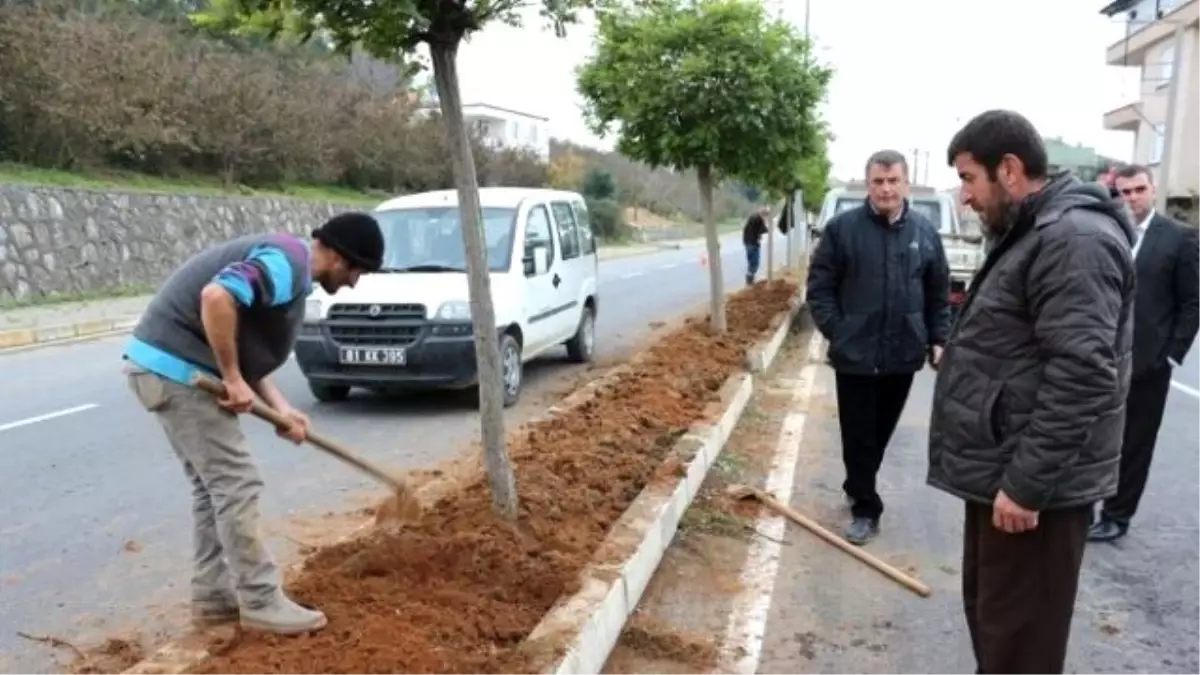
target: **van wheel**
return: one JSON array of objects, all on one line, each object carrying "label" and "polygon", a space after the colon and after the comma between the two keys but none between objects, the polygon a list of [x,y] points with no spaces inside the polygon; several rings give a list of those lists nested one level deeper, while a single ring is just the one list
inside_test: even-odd
[{"label": "van wheel", "polygon": [[502,371],[503,403],[505,408],[511,407],[518,402],[523,384],[523,365],[521,355],[521,345],[514,336],[507,333],[501,336],[500,349]]},{"label": "van wheel", "polygon": [[595,351],[595,311],[590,307],[585,305],[576,334],[566,343],[569,360],[579,363],[589,362],[593,360]]},{"label": "van wheel", "polygon": [[342,385],[332,385],[322,384],[309,381],[309,387],[311,392],[318,401],[323,402],[340,402],[348,399],[351,387]]}]

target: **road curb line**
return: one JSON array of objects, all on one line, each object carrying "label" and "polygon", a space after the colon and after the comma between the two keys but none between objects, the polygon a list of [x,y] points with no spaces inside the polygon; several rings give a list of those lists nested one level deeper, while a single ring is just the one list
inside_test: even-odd
[{"label": "road curb line", "polygon": [[0,350],[17,349],[25,347],[58,344],[130,332],[136,325],[140,316],[93,320],[70,323],[38,326],[0,331]]},{"label": "road curb line", "polygon": [[[768,619],[778,574],[787,524],[783,516],[764,509],[753,526],[758,536],[752,541],[738,581],[741,590],[735,598],[722,640],[718,672],[740,675],[754,675],[760,666]],[[817,389],[823,340],[819,332],[813,331],[809,341],[806,358],[792,387],[790,405],[781,425],[774,454],[765,481],[764,490],[784,503],[789,503],[793,491],[799,454],[808,420],[808,410],[813,394]]]},{"label": "road curb line", "polygon": [[[531,654],[555,654],[536,664],[542,673],[600,673],[674,536],[680,522],[744,411],[753,391],[753,374],[745,372],[732,375],[720,389],[717,421],[697,424],[676,444],[668,458],[687,458],[670,481],[650,482],[613,526],[581,576],[581,590],[571,597],[561,599],[532,631],[522,648]],[[769,338],[747,352],[749,357],[765,369],[772,363],[801,306],[798,301],[771,321],[776,328]]]}]

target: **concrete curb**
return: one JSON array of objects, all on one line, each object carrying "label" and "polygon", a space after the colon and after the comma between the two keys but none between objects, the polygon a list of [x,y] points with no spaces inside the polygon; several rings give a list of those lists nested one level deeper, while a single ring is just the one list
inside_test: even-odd
[{"label": "concrete curb", "polygon": [[13,349],[35,345],[46,345],[119,334],[130,332],[136,326],[139,316],[91,320],[72,323],[30,327],[0,331],[0,350]]},{"label": "concrete curb", "polygon": [[752,373],[759,373],[765,371],[775,359],[803,304],[799,297],[793,297],[789,302],[789,309],[774,318],[771,323],[774,333],[766,342],[746,350],[746,363],[748,371]]},{"label": "concrete curb", "polygon": [[[581,591],[558,602],[531,633],[523,646],[535,661],[539,672],[560,674],[601,672],[627,621],[634,610],[674,536],[680,522],[740,418],[753,390],[753,376],[747,372],[732,375],[721,389],[717,408],[721,411],[715,422],[695,424],[676,444],[670,456],[684,460],[681,468],[668,482],[652,482],[640,494],[613,527],[590,564],[581,574]],[[774,360],[802,305],[798,300],[771,322],[776,326],[770,338],[748,351],[747,359],[766,369]]]},{"label": "concrete curb", "polygon": [[[684,460],[677,475],[647,486],[618,520],[582,575],[582,589],[572,597],[560,599],[528,636],[523,648],[542,655],[542,662],[554,661],[544,672],[565,673],[599,673],[671,541],[683,515],[695,497],[708,472],[732,432],[752,394],[752,374],[736,373],[720,388],[718,402],[709,406],[717,421],[694,424],[667,456]],[[192,633],[167,644],[122,673],[132,675],[181,674],[210,655],[206,636]],[[648,356],[644,350],[575,391],[536,419],[552,416],[583,405]],[[762,364],[763,370],[773,362],[792,323],[802,314],[798,299],[770,322],[775,328],[769,339],[747,350],[747,361]],[[354,529],[336,541],[342,543],[368,534],[374,527],[373,521]],[[302,569],[304,559],[287,566],[285,577]]]}]

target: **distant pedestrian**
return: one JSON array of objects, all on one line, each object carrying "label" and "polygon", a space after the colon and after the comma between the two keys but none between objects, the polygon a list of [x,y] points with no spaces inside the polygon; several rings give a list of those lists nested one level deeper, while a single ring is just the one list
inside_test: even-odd
[{"label": "distant pedestrian", "polygon": [[1047,154],[1039,133],[1024,117],[1009,111],[988,111],[971,120],[952,139],[946,155],[961,178],[963,200],[982,216],[982,225],[998,240],[971,284],[963,310],[948,341],[936,382],[930,422],[928,484],[966,501],[962,572],[965,615],[980,673],[1063,673],[1089,516],[1094,503],[1116,492],[1120,443],[1131,374],[1135,280],[1131,249],[1134,231],[1117,204],[1099,184],[1084,183],[1064,172],[1048,177]]},{"label": "distant pedestrian", "polygon": [[844,535],[849,542],[862,545],[877,534],[884,505],[877,489],[877,476],[887,446],[903,411],[915,373],[923,368],[927,358],[936,368],[949,330],[949,268],[937,227],[908,204],[908,169],[904,155],[888,149],[871,155],[866,166],[868,197],[862,205],[833,217],[827,224],[811,260],[806,295],[816,327],[829,341],[829,358],[836,373],[837,404],[846,477],[842,487],[851,504],[851,521]]},{"label": "distant pedestrian", "polygon": [[[143,314],[124,353],[130,387],[143,407],[157,418],[186,475],[192,498],[193,532],[192,619],[199,627],[237,621],[248,628],[284,634],[304,633],[325,627],[326,615],[293,602],[282,590],[282,572],[263,543],[258,502],[264,486],[236,414],[250,411],[256,395],[291,423],[277,433],[297,444],[306,440],[309,419],[290,405],[268,376],[286,362],[301,328],[307,298],[315,282],[331,295],[342,287],[353,287],[362,273],[379,269],[384,244],[377,221],[368,214],[352,213],[335,216],[315,231],[312,244],[285,233],[250,235],[210,247],[184,262],[162,285]],[[196,374],[222,380],[227,394],[222,401],[192,386]]]},{"label": "distant pedestrian", "polygon": [[742,237],[745,248],[747,264],[746,281],[747,285],[753,285],[760,264],[761,254],[761,241],[763,236],[767,234],[769,214],[770,210],[768,206],[762,206],[749,216],[743,228]]},{"label": "distant pedestrian", "polygon": [[1170,386],[1172,370],[1184,361],[1195,339],[1200,321],[1200,254],[1195,229],[1186,227],[1154,210],[1155,188],[1150,170],[1134,165],[1121,168],[1116,174],[1115,185],[1134,218],[1137,240],[1133,248],[1137,281],[1137,297],[1135,302],[1132,377],[1127,405],[1117,494],[1103,503],[1099,520],[1088,533],[1091,541],[1113,541],[1125,536],[1144,490]]}]

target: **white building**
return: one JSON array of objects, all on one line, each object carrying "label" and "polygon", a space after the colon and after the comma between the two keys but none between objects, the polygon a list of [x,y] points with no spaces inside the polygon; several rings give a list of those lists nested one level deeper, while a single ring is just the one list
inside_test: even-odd
[{"label": "white building", "polygon": [[482,135],[485,141],[497,147],[524,148],[533,152],[547,162],[550,157],[550,135],[548,118],[484,103],[472,103],[463,105],[464,116],[468,125]]}]

